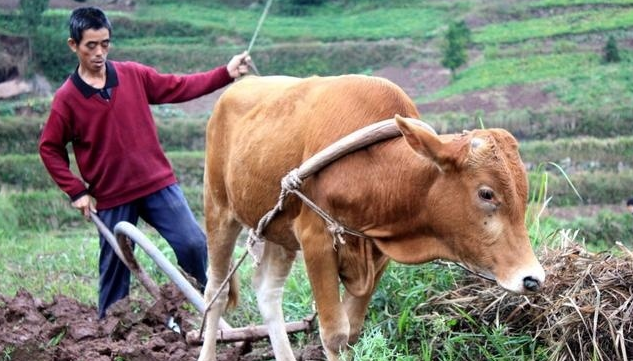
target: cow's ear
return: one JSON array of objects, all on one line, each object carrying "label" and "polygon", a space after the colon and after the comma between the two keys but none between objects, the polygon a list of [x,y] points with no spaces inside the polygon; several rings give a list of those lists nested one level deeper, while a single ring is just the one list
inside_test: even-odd
[{"label": "cow's ear", "polygon": [[395,116],[396,123],[410,147],[417,153],[433,161],[438,167],[444,171],[458,167],[464,162],[469,151],[470,145],[461,141],[455,142],[443,143],[437,135],[433,134],[422,127],[415,125],[398,115]]}]

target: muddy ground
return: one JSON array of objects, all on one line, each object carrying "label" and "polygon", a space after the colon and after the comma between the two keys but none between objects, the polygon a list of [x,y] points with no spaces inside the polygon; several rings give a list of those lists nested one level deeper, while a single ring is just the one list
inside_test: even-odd
[{"label": "muddy ground", "polygon": [[[22,289],[14,297],[0,296],[0,356],[2,360],[21,361],[175,361],[196,360],[201,347],[186,343],[184,335],[200,323],[200,315],[190,313],[185,306],[186,300],[174,285],[162,286],[163,300],[152,304],[142,301],[125,299],[112,306],[105,320],[97,320],[97,309],[62,295],[57,296],[48,304]],[[235,360],[248,361],[273,360],[273,354],[268,342],[264,340],[240,347],[229,345],[220,345],[218,360],[223,361]],[[296,349],[297,360],[325,360],[316,332],[308,334],[308,343]],[[165,325],[171,315],[176,320],[181,332],[174,332]]]}]

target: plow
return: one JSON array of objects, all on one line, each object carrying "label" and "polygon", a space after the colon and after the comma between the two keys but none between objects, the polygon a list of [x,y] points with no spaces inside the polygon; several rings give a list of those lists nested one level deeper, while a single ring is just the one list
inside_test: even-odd
[{"label": "plow", "polygon": [[[134,225],[128,222],[119,222],[111,232],[95,213],[91,213],[91,219],[101,233],[106,239],[117,255],[133,274],[154,300],[158,300],[162,297],[159,287],[138,262],[134,255],[133,244],[141,248],[178,288],[188,300],[202,316],[206,308],[203,296],[187,279],[162,253],[148,237]],[[264,325],[254,325],[235,328],[221,318],[217,335],[218,342],[230,343],[253,342],[268,337],[268,331]],[[300,321],[286,323],[286,329],[287,333],[310,332],[314,329],[316,314],[312,314]],[[186,335],[187,344],[198,345],[202,343],[199,335],[203,332],[193,332]],[[180,333],[180,328],[170,317],[165,326],[175,332]]]}]

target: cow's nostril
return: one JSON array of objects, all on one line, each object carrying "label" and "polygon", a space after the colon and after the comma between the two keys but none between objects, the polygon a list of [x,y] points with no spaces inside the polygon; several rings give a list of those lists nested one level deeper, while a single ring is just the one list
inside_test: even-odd
[{"label": "cow's nostril", "polygon": [[540,288],[540,282],[532,277],[528,276],[523,279],[523,284],[525,288],[526,289],[532,292],[537,292]]}]

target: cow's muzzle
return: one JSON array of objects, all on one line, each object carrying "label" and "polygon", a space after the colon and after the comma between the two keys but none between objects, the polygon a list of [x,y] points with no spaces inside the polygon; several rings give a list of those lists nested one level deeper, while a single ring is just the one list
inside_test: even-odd
[{"label": "cow's muzzle", "polygon": [[541,282],[538,280],[530,276],[523,278],[523,285],[525,289],[531,292],[537,292],[540,290],[541,286]]}]

